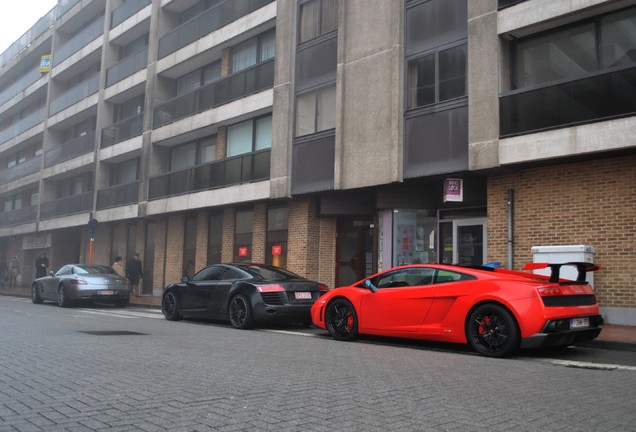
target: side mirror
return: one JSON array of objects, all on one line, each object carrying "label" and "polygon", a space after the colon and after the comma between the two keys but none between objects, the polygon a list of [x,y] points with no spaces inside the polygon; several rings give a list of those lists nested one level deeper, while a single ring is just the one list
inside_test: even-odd
[{"label": "side mirror", "polygon": [[52,271],[50,271],[49,274],[49,276],[53,277],[54,276],[54,272]]},{"label": "side mirror", "polygon": [[181,279],[181,282],[184,283],[188,284],[190,281],[190,277],[188,275],[184,275]]},{"label": "side mirror", "polygon": [[379,290],[378,289],[375,285],[374,286],[370,279],[368,279],[364,281],[364,285],[365,287],[370,289],[373,293],[375,293]]}]

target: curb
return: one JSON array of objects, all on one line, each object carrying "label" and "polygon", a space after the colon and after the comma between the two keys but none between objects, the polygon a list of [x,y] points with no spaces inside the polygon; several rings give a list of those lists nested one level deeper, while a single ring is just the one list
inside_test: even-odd
[{"label": "curb", "polygon": [[615,350],[636,352],[636,344],[627,342],[623,342],[608,340],[597,340],[599,339],[590,341],[578,343],[574,346],[581,347],[598,349]]}]

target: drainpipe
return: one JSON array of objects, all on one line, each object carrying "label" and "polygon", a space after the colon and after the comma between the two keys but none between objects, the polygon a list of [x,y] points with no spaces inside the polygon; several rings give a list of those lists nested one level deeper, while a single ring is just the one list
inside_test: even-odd
[{"label": "drainpipe", "polygon": [[514,267],[513,263],[514,243],[514,189],[508,189],[508,199],[507,203],[508,207],[508,228],[507,241],[508,257],[507,261],[508,265],[508,269],[512,270]]}]

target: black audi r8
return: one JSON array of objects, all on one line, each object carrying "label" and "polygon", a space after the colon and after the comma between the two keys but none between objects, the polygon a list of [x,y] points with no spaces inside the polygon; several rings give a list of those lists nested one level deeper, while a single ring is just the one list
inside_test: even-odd
[{"label": "black audi r8", "polygon": [[210,265],[197,272],[192,278],[184,276],[180,283],[172,284],[165,288],[162,299],[162,312],[167,320],[175,321],[185,317],[202,317],[229,321],[235,328],[246,329],[253,327],[255,322],[280,321],[287,323],[300,323],[309,325],[311,321],[310,310],[314,302],[329,289],[326,285],[312,281],[286,270],[270,265],[247,263],[227,263]]}]

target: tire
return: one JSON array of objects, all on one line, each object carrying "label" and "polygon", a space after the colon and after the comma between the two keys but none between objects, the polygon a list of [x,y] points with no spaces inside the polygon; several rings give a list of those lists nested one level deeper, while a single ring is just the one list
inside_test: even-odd
[{"label": "tire", "polygon": [[37,285],[34,283],[32,286],[31,296],[32,302],[32,303],[36,304],[40,304],[43,303],[43,300],[39,293],[37,289]]},{"label": "tire", "polygon": [[177,295],[172,291],[167,291],[164,295],[162,299],[162,312],[165,318],[170,321],[176,321],[181,320],[182,316],[179,310],[179,301]]},{"label": "tire", "polygon": [[466,327],[466,335],[470,346],[481,355],[489,357],[495,357],[499,358],[509,356],[515,353],[520,347],[520,340],[519,327],[514,317],[503,305],[494,304],[484,304],[476,308],[469,316]]},{"label": "tire", "polygon": [[62,307],[66,308],[71,307],[71,302],[66,293],[66,290],[63,284],[58,285],[57,294],[57,302],[60,307]]},{"label": "tire", "polygon": [[232,326],[238,329],[249,329],[253,327],[253,320],[251,308],[248,300],[243,294],[238,294],[231,299],[228,309],[229,320]]},{"label": "tire", "polygon": [[327,330],[334,339],[341,341],[351,341],[357,338],[358,334],[358,318],[354,306],[347,300],[342,298],[335,300],[328,305],[325,314],[325,322]]}]

